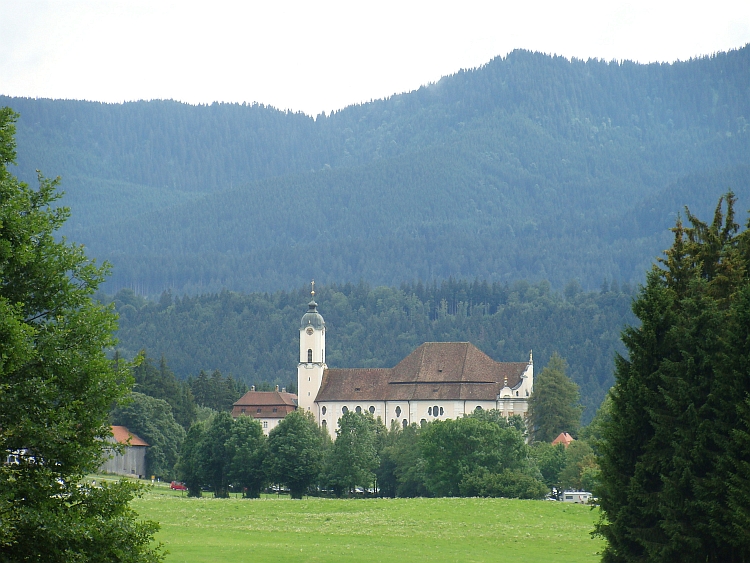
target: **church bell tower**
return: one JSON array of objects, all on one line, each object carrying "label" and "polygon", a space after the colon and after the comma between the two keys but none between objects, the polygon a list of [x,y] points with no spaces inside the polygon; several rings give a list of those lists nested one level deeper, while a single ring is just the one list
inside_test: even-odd
[{"label": "church bell tower", "polygon": [[325,363],[325,323],[323,317],[317,312],[317,304],[314,299],[314,280],[312,283],[311,300],[308,306],[308,310],[302,317],[300,327],[300,345],[298,371],[298,409],[313,412],[317,421],[318,417],[317,411],[313,406],[322,382],[323,372],[327,367]]}]

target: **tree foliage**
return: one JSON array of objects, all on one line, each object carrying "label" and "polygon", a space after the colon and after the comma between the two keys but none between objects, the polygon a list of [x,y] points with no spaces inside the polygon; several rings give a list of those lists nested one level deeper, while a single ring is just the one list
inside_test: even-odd
[{"label": "tree foliage", "polygon": [[310,486],[317,483],[323,466],[325,439],[312,414],[298,409],[289,414],[269,433],[267,467],[268,475],[271,481],[288,487],[293,499],[300,499]]},{"label": "tree foliage", "polygon": [[[187,430],[196,418],[196,404],[189,386],[186,382],[178,380],[167,364],[166,358],[162,355],[157,369],[152,360],[142,349],[132,371],[135,382],[134,391],[159,399],[165,400],[170,406],[175,420]],[[120,355],[117,351],[116,362]]]},{"label": "tree foliage", "polygon": [[233,486],[242,491],[245,498],[259,498],[261,490],[268,481],[264,466],[265,460],[268,454],[266,437],[259,422],[249,416],[240,416],[234,422],[229,440],[226,445],[229,462],[229,479]]},{"label": "tree foliage", "polygon": [[[422,455],[425,460],[425,475],[427,488],[434,496],[459,496],[467,494],[497,493],[502,490],[508,494],[517,489],[510,485],[511,481],[524,475],[536,479],[536,473],[529,461],[528,447],[525,443],[523,432],[505,422],[505,418],[499,417],[494,422],[483,416],[470,416],[458,419],[440,420],[427,424],[421,433],[419,443]],[[488,476],[502,474],[506,475],[501,479]],[[546,487],[541,483],[541,488],[537,488],[537,493]],[[521,485],[521,489],[526,489],[526,485]]]},{"label": "tree foliage", "polygon": [[171,407],[165,400],[157,399],[141,393],[132,392],[128,401],[114,409],[111,415],[112,424],[125,426],[132,432],[145,440],[149,445],[146,451],[147,474],[156,476],[164,480],[171,480],[175,474],[174,469],[177,462],[179,452],[185,437],[185,430],[174,418]]},{"label": "tree foliage", "polygon": [[377,445],[377,425],[383,425],[375,420],[370,413],[364,414],[351,411],[342,415],[338,422],[338,427],[336,431],[336,439],[329,451],[328,462],[328,477],[330,485],[339,495],[352,493],[357,487],[368,489],[374,487],[376,476],[375,472],[380,462]]},{"label": "tree foliage", "polygon": [[14,122],[17,116],[7,107],[0,110],[0,451],[14,453],[18,463],[0,464],[0,550],[5,560],[62,562],[92,560],[157,561],[162,558],[150,543],[158,526],[151,522],[140,522],[128,503],[140,489],[124,483],[94,489],[78,486],[84,475],[99,468],[111,432],[108,418],[109,408],[126,394],[131,380],[125,370],[114,370],[103,351],[112,345],[116,319],[111,311],[91,299],[108,270],[88,260],[81,247],[54,237],[68,215],[67,209],[54,207],[57,181],[39,176],[39,189],[32,189],[9,173],[8,166],[15,161]]},{"label": "tree foliage", "polygon": [[741,231],[734,217],[735,197],[730,193],[717,204],[712,223],[705,223],[687,211],[688,226],[678,220],[674,230],[674,242],[659,267],[654,266],[633,306],[641,326],[625,328],[623,336],[629,357],[617,357],[616,384],[611,393],[609,419],[603,422],[600,498],[603,516],[597,530],[608,540],[604,556],[607,562],[636,561],[750,561],[750,478],[749,419],[750,301],[750,230]]},{"label": "tree foliage", "polygon": [[551,357],[549,362],[539,375],[535,376],[534,389],[529,401],[529,418],[533,439],[537,441],[551,442],[562,432],[567,432],[576,437],[579,426],[582,408],[579,404],[579,395],[578,386],[566,376],[567,363],[556,351]]},{"label": "tree foliage", "polygon": [[317,118],[253,104],[217,104],[197,106],[162,100],[109,104],[66,100],[12,99],[23,112],[18,135],[30,157],[18,163],[30,180],[39,164],[79,178],[81,187],[68,195],[80,211],[67,228],[97,254],[116,261],[112,292],[125,286],[156,296],[167,286],[181,293],[286,289],[302,285],[312,275],[323,283],[368,280],[377,285],[417,279],[477,278],[500,281],[549,279],[556,288],[577,277],[585,289],[598,288],[602,277],[640,283],[645,263],[664,246],[662,231],[673,222],[668,213],[682,205],[709,206],[728,186],[747,186],[750,139],[746,70],[750,65],[750,47],[667,65],[572,59],[519,50],[412,92],[349,107]]}]

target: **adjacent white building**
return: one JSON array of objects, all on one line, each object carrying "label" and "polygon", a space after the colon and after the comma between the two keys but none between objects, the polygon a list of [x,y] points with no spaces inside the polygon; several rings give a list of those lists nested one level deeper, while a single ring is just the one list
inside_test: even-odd
[{"label": "adjacent white building", "polygon": [[334,437],[339,418],[348,411],[362,412],[368,411],[388,425],[395,423],[405,426],[426,421],[460,417],[480,409],[499,409],[504,416],[520,415],[526,418],[528,411],[528,400],[533,390],[533,362],[531,353],[528,362],[496,362],[469,342],[430,342],[422,344],[393,368],[338,369],[328,368],[325,362],[325,322],[313,298],[301,320],[298,374],[298,407],[313,413],[317,421]]}]

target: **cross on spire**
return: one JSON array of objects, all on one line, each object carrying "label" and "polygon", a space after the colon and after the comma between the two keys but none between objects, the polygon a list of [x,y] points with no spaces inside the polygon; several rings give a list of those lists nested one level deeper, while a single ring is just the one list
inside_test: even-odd
[{"label": "cross on spire", "polygon": [[313,299],[315,294],[314,287],[315,283],[314,280],[312,280],[311,285],[311,295]]}]

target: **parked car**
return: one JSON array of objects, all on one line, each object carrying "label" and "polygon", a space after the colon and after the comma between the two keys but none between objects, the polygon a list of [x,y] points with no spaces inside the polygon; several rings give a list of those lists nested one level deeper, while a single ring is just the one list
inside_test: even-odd
[{"label": "parked car", "polygon": [[187,488],[185,484],[181,482],[176,481],[172,481],[170,485],[170,489],[175,490],[180,490],[184,491],[188,489]]}]

